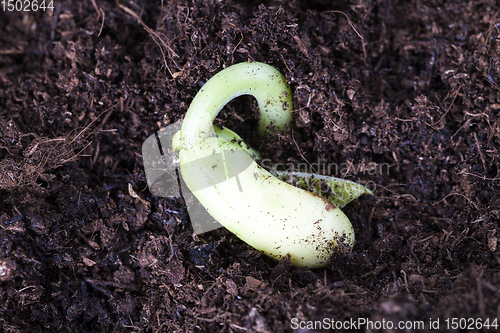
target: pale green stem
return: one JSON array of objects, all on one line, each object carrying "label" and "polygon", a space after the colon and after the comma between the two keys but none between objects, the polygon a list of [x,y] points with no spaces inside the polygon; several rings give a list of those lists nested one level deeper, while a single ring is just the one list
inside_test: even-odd
[{"label": "pale green stem", "polygon": [[258,132],[263,135],[270,127],[275,127],[278,132],[283,133],[292,120],[293,101],[291,91],[286,80],[281,73],[271,66],[261,63],[241,63],[232,66],[218,73],[205,84],[194,98],[184,119],[181,131],[182,135],[182,143],[184,148],[197,144],[203,139],[200,135],[211,133],[214,120],[222,108],[231,100],[242,95],[251,95],[255,97],[259,106],[260,115]]}]

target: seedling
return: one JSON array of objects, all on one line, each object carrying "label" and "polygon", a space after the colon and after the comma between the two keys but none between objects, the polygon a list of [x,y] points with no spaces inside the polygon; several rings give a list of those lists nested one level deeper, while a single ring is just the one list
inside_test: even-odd
[{"label": "seedling", "polygon": [[[180,169],[185,184],[211,216],[249,245],[278,260],[290,253],[292,265],[314,268],[325,266],[334,252],[339,249],[339,242],[351,249],[354,242],[354,232],[350,221],[339,208],[362,194],[371,192],[362,185],[336,178],[305,173],[271,173],[260,166],[255,160],[257,153],[247,147],[239,136],[227,128],[219,129],[212,124],[218,113],[230,100],[244,94],[254,96],[258,102],[260,115],[258,133],[284,133],[291,122],[293,105],[291,91],[284,77],[273,67],[260,63],[240,63],[223,70],[210,79],[195,96],[184,119],[181,130],[173,137],[172,147],[179,151]],[[280,180],[278,176],[313,191],[307,191]],[[321,184],[328,184],[330,191],[321,190]]]}]

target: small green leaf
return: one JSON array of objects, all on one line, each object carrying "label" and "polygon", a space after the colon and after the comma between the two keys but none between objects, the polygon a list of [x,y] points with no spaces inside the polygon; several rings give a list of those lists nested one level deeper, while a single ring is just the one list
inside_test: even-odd
[{"label": "small green leaf", "polygon": [[342,208],[350,202],[362,195],[365,194],[373,195],[372,191],[360,184],[347,180],[330,176],[320,175],[311,173],[297,172],[286,172],[271,170],[270,172],[280,179],[296,187],[306,190],[322,197],[328,200],[340,208]]}]

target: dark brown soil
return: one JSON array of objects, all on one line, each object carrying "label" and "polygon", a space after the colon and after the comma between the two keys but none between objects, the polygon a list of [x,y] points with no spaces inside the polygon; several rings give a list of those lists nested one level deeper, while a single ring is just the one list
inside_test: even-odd
[{"label": "dark brown soil", "polygon": [[[54,12],[0,12],[0,331],[5,332],[291,332],[316,332],[320,329],[300,328],[296,321],[370,319],[374,324],[423,321],[427,331],[437,331],[428,322],[440,319],[440,331],[447,331],[446,320],[469,318],[492,322],[500,316],[500,224],[500,7],[497,1],[382,0],[334,1],[216,1],[94,1],[57,1]],[[244,61],[261,61],[280,69],[293,87],[296,127],[282,140],[261,146],[275,161],[343,164],[333,175],[373,185],[375,196],[359,198],[344,209],[356,230],[356,243],[351,253],[338,255],[326,269],[310,270],[290,267],[288,261],[276,262],[247,246],[224,228],[195,237],[183,201],[154,197],[147,189],[140,147],[148,136],[183,117],[191,101],[204,82],[225,67]],[[217,120],[251,142],[256,106],[252,99],[244,96],[228,104]],[[132,197],[129,184],[141,199]]]}]

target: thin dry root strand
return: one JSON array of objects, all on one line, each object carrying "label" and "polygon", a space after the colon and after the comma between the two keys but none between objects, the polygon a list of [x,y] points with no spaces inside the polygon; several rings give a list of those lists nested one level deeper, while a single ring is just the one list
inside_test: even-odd
[{"label": "thin dry root strand", "polygon": [[363,56],[365,61],[366,61],[367,57],[366,47],[364,39],[361,34],[357,31],[349,17],[344,12],[336,10],[331,10],[333,11],[328,11],[325,13],[339,13],[345,16],[347,20],[349,25],[360,38],[361,40],[363,52]]},{"label": "thin dry root strand", "polygon": [[[41,177],[44,181],[50,181],[54,176],[45,172],[56,168],[68,162],[76,160],[80,155],[92,142],[89,143],[76,154],[73,152],[84,144],[81,140],[68,136],[50,139],[42,137],[35,138],[23,151],[22,156],[16,159],[16,156],[4,158],[0,163],[0,190],[6,190],[10,191],[22,187],[36,185],[37,180]],[[80,136],[81,132],[77,135]]]},{"label": "thin dry root strand", "polygon": [[141,26],[148,32],[153,40],[158,46],[162,55],[165,67],[174,79],[174,75],[168,66],[167,61],[166,55],[164,50],[167,50],[169,58],[172,60],[173,57],[178,57],[178,56],[171,47],[169,47],[166,43],[160,36],[160,35],[146,25],[139,16],[138,14],[137,14],[129,8],[123,5],[116,1],[117,6],[123,10],[128,14],[136,19]]}]

